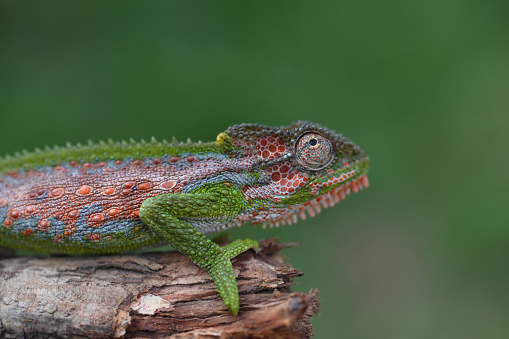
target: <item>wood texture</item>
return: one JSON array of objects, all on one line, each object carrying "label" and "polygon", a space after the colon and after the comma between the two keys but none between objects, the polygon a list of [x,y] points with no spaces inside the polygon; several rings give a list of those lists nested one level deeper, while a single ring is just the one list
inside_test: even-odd
[{"label": "wood texture", "polygon": [[239,287],[240,297],[240,314],[235,317],[228,312],[218,295],[208,274],[190,261],[187,257],[176,252],[156,252],[115,256],[77,257],[9,257],[8,252],[0,252],[4,257],[0,262],[0,333],[2,338],[81,338],[162,338],[307,338],[313,336],[313,327],[308,321],[319,309],[317,290],[306,293],[290,292],[294,277],[302,275],[300,271],[289,266],[278,253],[280,249],[296,244],[280,244],[273,240],[261,241],[261,250],[259,254],[249,251],[232,260]]}]

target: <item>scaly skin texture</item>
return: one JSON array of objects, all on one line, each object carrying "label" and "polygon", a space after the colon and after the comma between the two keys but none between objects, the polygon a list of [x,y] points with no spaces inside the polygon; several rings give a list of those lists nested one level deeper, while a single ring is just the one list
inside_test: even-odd
[{"label": "scaly skin texture", "polygon": [[367,172],[369,161],[365,153],[348,139],[322,127],[308,122],[299,122],[290,126],[277,128],[252,124],[236,125],[219,134],[215,142],[200,143],[156,142],[113,142],[50,148],[8,156],[0,160],[0,246],[46,253],[84,254],[93,253],[117,253],[169,243],[209,272],[227,308],[234,314],[238,314],[238,291],[230,259],[250,248],[257,249],[257,243],[249,238],[220,247],[203,235],[248,223],[277,226],[291,223],[337,203],[350,193],[368,186]]}]

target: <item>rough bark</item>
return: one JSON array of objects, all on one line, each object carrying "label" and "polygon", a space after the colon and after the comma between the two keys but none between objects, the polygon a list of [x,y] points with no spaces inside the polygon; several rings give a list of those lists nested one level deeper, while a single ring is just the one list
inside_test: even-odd
[{"label": "rough bark", "polygon": [[249,251],[232,260],[239,287],[240,297],[240,312],[238,316],[231,315],[222,303],[208,274],[196,266],[186,257],[176,252],[157,252],[129,255],[86,257],[10,257],[0,260],[0,337],[5,338],[162,338],[307,338],[313,336],[313,327],[308,321],[319,309],[317,291],[298,293],[289,291],[295,277],[302,275],[300,271],[289,266],[277,252],[281,249],[296,244],[278,244],[274,239],[261,242],[261,250],[259,254]]}]

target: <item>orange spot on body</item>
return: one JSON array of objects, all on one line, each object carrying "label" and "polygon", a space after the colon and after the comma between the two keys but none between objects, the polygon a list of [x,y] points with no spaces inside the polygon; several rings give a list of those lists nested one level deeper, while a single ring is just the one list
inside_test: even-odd
[{"label": "orange spot on body", "polygon": [[114,192],[116,191],[112,188],[107,188],[104,190],[104,194],[109,195],[116,193]]},{"label": "orange spot on body", "polygon": [[179,158],[174,156],[170,158],[169,161],[171,162],[175,162],[179,161]]},{"label": "orange spot on body", "polygon": [[142,183],[138,185],[138,189],[141,190],[149,190],[152,186],[152,184],[148,182],[144,182],[146,183]]},{"label": "orange spot on body", "polygon": [[118,209],[114,208],[112,208],[108,210],[108,215],[110,216],[114,216],[118,214]]},{"label": "orange spot on body", "polygon": [[27,205],[25,209],[26,213],[33,213],[35,210],[35,206],[33,205]]},{"label": "orange spot on body", "polygon": [[92,187],[85,185],[82,186],[75,192],[79,195],[86,195],[92,192]]},{"label": "orange spot on body", "polygon": [[162,184],[162,187],[166,189],[170,189],[174,187],[176,185],[176,181],[167,181]]},{"label": "orange spot on body", "polygon": [[153,164],[157,164],[155,165],[161,164],[161,159],[157,158],[153,159]]},{"label": "orange spot on body", "polygon": [[91,221],[95,222],[99,222],[101,221],[103,217],[101,215],[97,214],[93,215],[92,214]]},{"label": "orange spot on body", "polygon": [[50,196],[55,197],[59,196],[64,193],[62,188],[56,188],[50,191]]},{"label": "orange spot on body", "polygon": [[71,219],[75,219],[79,217],[79,211],[77,210],[73,210],[69,212],[68,215]]},{"label": "orange spot on body", "polygon": [[19,217],[20,215],[19,211],[17,210],[13,210],[10,212],[10,216],[15,219]]},{"label": "orange spot on body", "polygon": [[50,227],[49,222],[45,219],[43,219],[38,222],[37,229],[40,231],[46,231],[50,229]]},{"label": "orange spot on body", "polygon": [[133,187],[135,183],[133,182],[127,182],[122,186],[127,189],[128,189]]}]

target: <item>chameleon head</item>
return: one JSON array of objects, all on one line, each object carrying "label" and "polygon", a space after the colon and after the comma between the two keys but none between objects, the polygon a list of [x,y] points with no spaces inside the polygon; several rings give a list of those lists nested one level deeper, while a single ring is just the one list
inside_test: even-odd
[{"label": "chameleon head", "polygon": [[253,175],[257,177],[257,183],[243,188],[244,197],[256,208],[242,216],[240,222],[260,223],[277,226],[296,222],[299,215],[303,220],[307,214],[313,216],[324,208],[333,206],[352,192],[356,192],[368,186],[367,172],[369,164],[369,158],[359,147],[343,136],[316,124],[301,121],[286,127],[276,128],[254,124],[244,124],[231,127],[223,134],[219,135],[218,140],[231,140],[232,157],[249,159],[253,161]]}]

